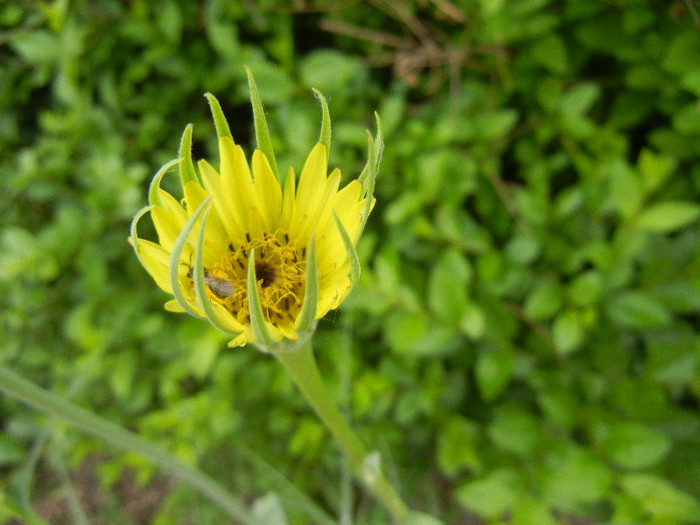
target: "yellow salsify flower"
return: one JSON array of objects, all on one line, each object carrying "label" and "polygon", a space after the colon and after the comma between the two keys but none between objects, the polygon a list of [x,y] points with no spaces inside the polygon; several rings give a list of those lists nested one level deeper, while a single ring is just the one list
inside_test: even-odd
[{"label": "yellow salsify flower", "polygon": [[[315,328],[316,321],[343,302],[359,278],[359,263],[354,247],[361,234],[374,202],[373,189],[383,146],[379,121],[377,139],[368,136],[369,159],[360,177],[340,189],[340,170],[327,171],[330,140],[330,120],[327,103],[321,94],[314,90],[322,105],[321,137],[309,154],[298,178],[291,167],[284,180],[280,181],[262,106],[253,77],[248,71],[258,147],[253,153],[250,166],[242,148],[234,142],[218,101],[207,93],[219,137],[220,166],[218,170],[205,160],[197,162],[198,174],[191,159],[192,126],[188,125],[181,140],[180,158],[166,164],[155,175],[149,191],[149,205],[138,212],[132,223],[130,240],[140,261],[161,289],[175,297],[165,305],[167,310],[206,318],[216,327],[235,336],[228,346],[241,346],[251,342],[268,351],[290,350],[306,341]],[[161,178],[178,164],[184,198],[180,201],[160,187]],[[137,224],[144,214],[150,214],[158,235],[158,243],[137,237]]]}]

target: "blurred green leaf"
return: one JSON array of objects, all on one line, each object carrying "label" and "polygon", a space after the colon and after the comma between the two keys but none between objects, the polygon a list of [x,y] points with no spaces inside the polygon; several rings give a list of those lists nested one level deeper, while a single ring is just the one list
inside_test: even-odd
[{"label": "blurred green leaf", "polygon": [[567,355],[579,349],[582,343],[585,332],[578,314],[575,311],[567,310],[557,315],[552,324],[552,335],[554,346],[557,352],[562,355]]},{"label": "blurred green leaf", "polygon": [[488,432],[490,437],[496,445],[510,452],[520,455],[526,455],[532,452],[539,445],[541,437],[539,424],[533,415],[522,409],[511,408],[509,407],[499,412],[489,426]]},{"label": "blurred green leaf", "polygon": [[549,319],[557,313],[562,305],[562,299],[559,285],[553,279],[544,279],[535,285],[527,297],[523,307],[525,315],[534,320],[540,321]]},{"label": "blurred green leaf", "polygon": [[650,150],[645,149],[640,152],[638,160],[638,166],[642,176],[645,193],[649,194],[659,189],[672,174],[676,166],[675,160],[671,157],[656,154]]},{"label": "blurred green leaf", "polygon": [[617,465],[628,470],[636,470],[651,466],[657,463],[668,454],[671,444],[668,438],[662,433],[652,428],[636,423],[627,422],[611,424],[603,443],[603,447]]},{"label": "blurred green leaf", "polygon": [[504,391],[511,379],[513,372],[513,358],[511,353],[505,350],[493,350],[480,353],[477,359],[475,371],[476,377],[476,383],[480,393],[485,400],[491,402]]},{"label": "blurred green leaf", "polygon": [[665,201],[650,206],[643,210],[638,217],[637,226],[641,229],[656,232],[669,232],[683,228],[695,222],[700,216],[700,204],[686,201]]},{"label": "blurred green leaf", "polygon": [[601,500],[605,497],[613,482],[613,473],[606,465],[591,453],[569,445],[563,454],[551,459],[551,475],[547,478],[544,490],[547,501],[551,506],[565,512],[575,512],[583,503],[593,503]]},{"label": "blurred green leaf", "polygon": [[700,514],[700,504],[696,498],[678,489],[666,480],[652,474],[636,473],[622,475],[621,484],[625,492],[635,497],[646,511],[656,518],[664,518],[683,521],[695,521]]},{"label": "blurred green leaf", "polygon": [[466,258],[457,250],[448,250],[441,254],[432,270],[428,284],[428,305],[437,318],[447,323],[457,324],[465,314],[468,306],[468,288],[472,275],[471,266]]},{"label": "blurred green leaf", "polygon": [[43,29],[34,29],[34,30],[18,33],[15,37],[10,40],[10,47],[27,61],[37,64],[47,64],[53,62],[60,56],[61,50],[61,46],[56,34]]},{"label": "blurred green leaf", "polygon": [[494,520],[498,519],[511,509],[519,497],[523,488],[523,482],[520,476],[516,471],[509,468],[503,468],[493,471],[480,479],[465,483],[457,489],[456,497],[460,504],[484,518]]},{"label": "blurred green leaf", "polygon": [[437,459],[441,469],[444,473],[450,476],[457,474],[460,470],[467,469],[478,472],[482,467],[482,462],[479,452],[479,428],[477,424],[466,419],[456,416],[451,416],[449,420],[439,435]]},{"label": "blurred green leaf", "polygon": [[620,293],[613,297],[607,305],[607,313],[611,320],[622,327],[647,328],[667,325],[671,319],[670,313],[661,303],[653,298],[648,294],[637,291],[630,291]]},{"label": "blurred green leaf", "polygon": [[339,96],[343,93],[347,93],[348,88],[358,83],[365,75],[363,63],[357,58],[333,49],[318,49],[305,56],[299,65],[299,69],[302,80],[309,88],[313,87],[319,90],[329,97],[334,96]]}]

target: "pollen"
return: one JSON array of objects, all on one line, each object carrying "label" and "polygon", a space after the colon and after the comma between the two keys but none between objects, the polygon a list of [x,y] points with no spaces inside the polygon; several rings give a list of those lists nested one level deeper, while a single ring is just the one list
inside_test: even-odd
[{"label": "pollen", "polygon": [[253,237],[247,232],[241,241],[230,239],[227,243],[229,249],[224,251],[223,258],[210,270],[213,276],[228,281],[233,285],[234,293],[226,297],[220,297],[213,293],[209,298],[220,303],[241,323],[250,323],[247,290],[247,278],[249,258],[252,249],[255,257],[255,271],[262,310],[267,321],[277,326],[286,325],[292,327],[301,309],[305,288],[305,248],[292,240],[285,231],[279,230],[274,233],[264,233],[259,237]]}]

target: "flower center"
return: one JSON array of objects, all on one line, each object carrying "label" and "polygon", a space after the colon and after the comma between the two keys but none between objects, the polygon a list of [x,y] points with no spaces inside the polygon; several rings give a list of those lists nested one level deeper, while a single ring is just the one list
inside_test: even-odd
[{"label": "flower center", "polygon": [[279,230],[273,234],[265,233],[260,238],[252,238],[247,232],[243,243],[230,242],[227,251],[221,260],[211,269],[209,281],[214,284],[221,284],[220,280],[227,281],[232,287],[232,293],[227,296],[218,292],[209,283],[210,299],[218,302],[231,312],[243,325],[250,322],[248,307],[247,278],[249,255],[253,249],[255,256],[255,270],[258,286],[258,292],[264,316],[271,323],[275,326],[293,324],[301,308],[305,289],[306,248],[291,240],[286,232]]}]

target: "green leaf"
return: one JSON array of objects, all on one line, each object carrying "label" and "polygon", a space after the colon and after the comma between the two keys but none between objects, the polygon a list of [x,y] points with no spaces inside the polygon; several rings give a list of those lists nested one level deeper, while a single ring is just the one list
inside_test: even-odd
[{"label": "green leaf", "polygon": [[390,347],[397,352],[404,354],[416,356],[438,356],[453,352],[460,340],[454,331],[433,323],[426,317],[420,314],[397,312],[388,317],[384,323],[384,334]]},{"label": "green leaf", "polygon": [[532,46],[531,51],[534,62],[540,65],[551,72],[560,75],[566,73],[570,65],[563,39],[556,35],[552,35],[539,40]]},{"label": "green leaf", "polygon": [[689,494],[678,489],[666,480],[652,474],[632,473],[621,476],[621,484],[624,491],[638,499],[643,508],[654,517],[681,520],[696,521],[700,513],[700,504],[697,499]]},{"label": "green leaf", "polygon": [[669,439],[661,432],[641,424],[630,422],[612,424],[609,429],[609,433],[603,440],[603,447],[614,462],[624,469],[635,470],[649,467],[657,463],[667,455],[671,447]]},{"label": "green leaf", "polygon": [[562,305],[562,299],[560,290],[558,285],[553,279],[545,279],[540,282],[531,290],[526,299],[523,307],[525,315],[534,320],[540,321],[549,319],[555,315]]},{"label": "green leaf", "polygon": [[667,233],[688,226],[700,218],[700,204],[687,201],[667,201],[652,205],[642,211],[638,217],[637,226],[641,229],[649,231]]},{"label": "green leaf", "polygon": [[455,324],[459,323],[466,310],[468,302],[467,293],[472,274],[471,266],[462,253],[455,249],[451,249],[443,252],[432,269],[428,285],[428,304],[432,312],[441,320],[446,323]]},{"label": "green leaf", "polygon": [[638,167],[642,175],[643,185],[645,193],[649,194],[659,189],[672,174],[676,167],[676,161],[671,157],[664,155],[658,155],[647,149],[643,149],[640,153],[638,160]]},{"label": "green leaf", "polygon": [[568,284],[567,293],[569,300],[576,305],[583,307],[590,306],[597,303],[602,296],[603,288],[603,280],[599,272],[595,270],[589,270],[578,275]]},{"label": "green leaf", "polygon": [[9,43],[10,47],[19,55],[30,63],[39,64],[46,64],[57,60],[61,53],[61,45],[57,35],[46,30],[40,29],[36,29],[31,31],[21,32],[12,38]]},{"label": "green leaf", "polygon": [[511,509],[519,497],[523,489],[523,482],[520,476],[516,471],[509,468],[502,468],[492,472],[480,479],[466,483],[457,489],[456,494],[458,502],[483,518],[495,520],[500,518]]},{"label": "green leaf", "polygon": [[453,416],[439,434],[437,459],[442,471],[449,476],[453,476],[462,469],[469,469],[473,471],[481,470],[482,462],[480,457],[479,436],[479,426],[474,422],[458,416]]},{"label": "green leaf", "polygon": [[517,111],[512,109],[504,109],[497,111],[480,115],[475,122],[476,130],[476,135],[480,141],[489,142],[503,138],[516,124],[519,116]]},{"label": "green leaf", "polygon": [[554,320],[552,327],[552,337],[555,349],[560,355],[567,355],[575,351],[580,348],[585,332],[578,314],[574,311],[570,310],[566,310],[558,315]]},{"label": "green leaf", "polygon": [[332,49],[319,49],[304,56],[299,65],[299,73],[307,86],[315,87],[324,92],[335,96],[345,92],[350,89],[354,82],[364,76],[364,66],[358,58]]},{"label": "green leaf", "polygon": [[649,295],[645,293],[637,291],[627,291],[614,296],[607,307],[607,314],[613,322],[622,327],[635,328],[657,327],[667,325],[671,320],[671,316],[667,309],[658,301]]},{"label": "green leaf", "polygon": [[546,499],[551,506],[565,512],[575,512],[581,504],[589,504],[603,499],[610,489],[613,479],[612,471],[600,460],[594,456],[591,452],[570,446],[561,457],[553,457],[546,462],[553,467],[545,479],[544,495]]},{"label": "green leaf", "polygon": [[541,438],[540,424],[534,416],[523,409],[511,408],[507,408],[500,411],[489,426],[488,433],[493,442],[499,447],[515,454],[525,456],[531,453],[539,445]]},{"label": "green leaf", "polygon": [[513,358],[511,352],[504,350],[498,350],[494,351],[483,351],[478,355],[475,370],[475,374],[476,384],[482,397],[488,402],[492,402],[502,393],[509,383],[512,377],[513,371]]}]

